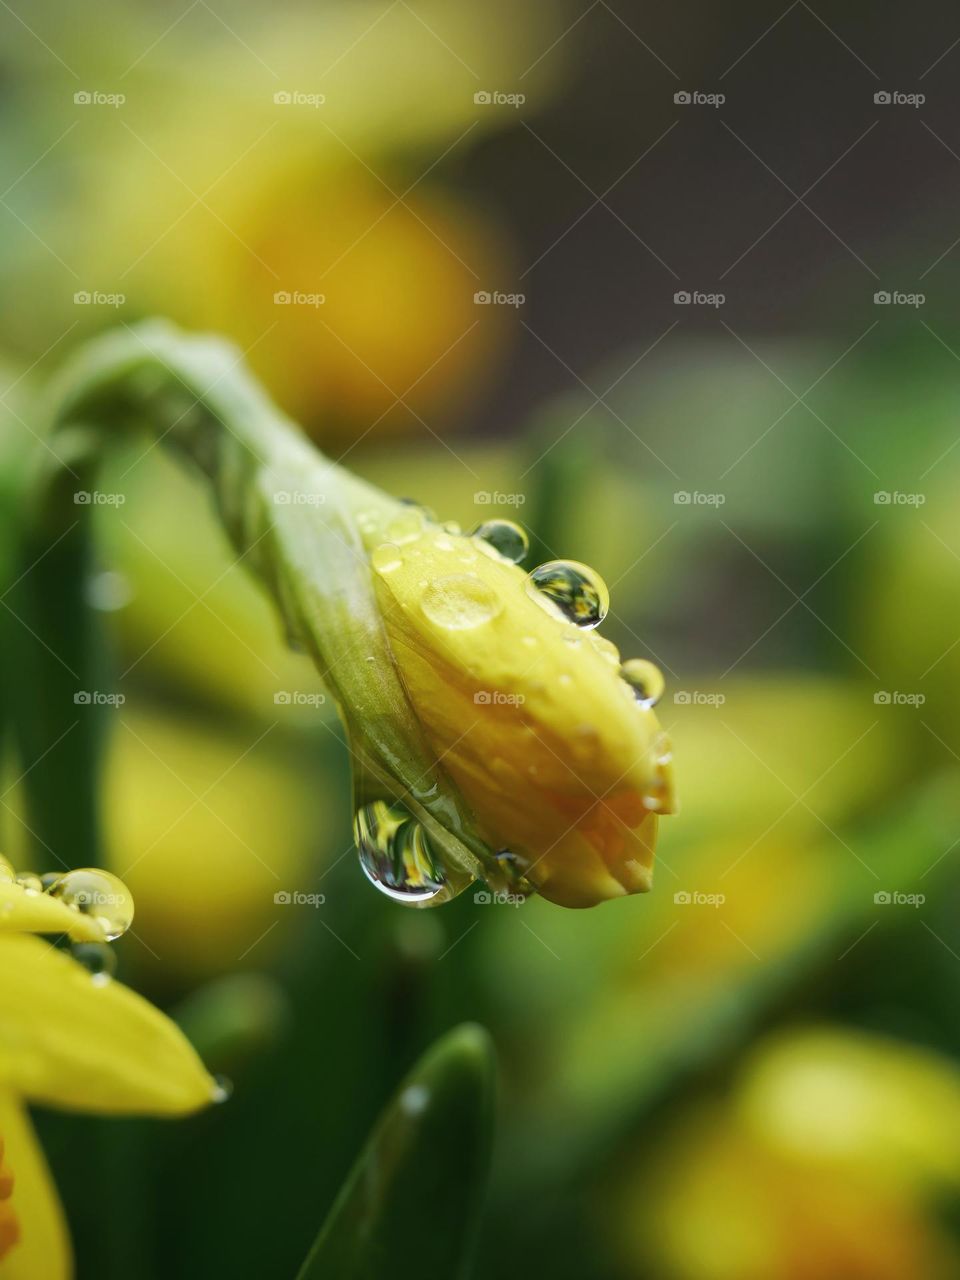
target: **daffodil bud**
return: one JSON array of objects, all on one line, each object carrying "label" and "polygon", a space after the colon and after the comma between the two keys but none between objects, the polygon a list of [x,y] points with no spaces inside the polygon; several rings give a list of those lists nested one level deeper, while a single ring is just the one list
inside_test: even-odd
[{"label": "daffodil bud", "polygon": [[240,557],[263,580],[277,604],[287,637],[311,654],[335,698],[346,728],[354,769],[357,841],[365,874],[391,897],[415,906],[444,902],[479,877],[498,889],[538,892],[563,906],[582,906],[650,888],[658,815],[673,811],[670,749],[652,708],[660,675],[649,663],[621,664],[617,648],[591,631],[607,609],[606,588],[591,570],[574,562],[551,562],[528,575],[514,562],[525,548],[523,531],[485,528],[468,537],[366,484],[319,453],[243,372],[235,350],[218,340],[185,338],[166,325],[153,324],[98,340],[63,374],[55,418],[61,428],[92,422],[99,428],[148,424],[164,444],[188,456],[208,476],[222,520]]}]

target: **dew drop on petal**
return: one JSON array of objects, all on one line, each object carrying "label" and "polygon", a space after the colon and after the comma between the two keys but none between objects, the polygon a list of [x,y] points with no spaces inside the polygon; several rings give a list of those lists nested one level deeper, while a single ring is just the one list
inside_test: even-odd
[{"label": "dew drop on petal", "polygon": [[371,557],[371,565],[377,573],[384,574],[391,572],[401,567],[403,562],[401,554],[396,544],[392,543],[384,543],[373,550]]},{"label": "dew drop on petal", "polygon": [[622,664],[620,671],[621,676],[631,687],[638,703],[645,707],[652,707],[661,699],[665,688],[665,680],[659,667],[646,659],[630,659]]},{"label": "dew drop on petal", "polygon": [[526,588],[531,597],[542,603],[544,599],[548,600],[574,625],[586,629],[596,627],[605,617],[609,607],[609,593],[604,581],[593,569],[579,562],[568,560],[554,560],[541,565],[528,574]]},{"label": "dew drop on petal", "polygon": [[473,536],[494,549],[500,556],[514,564],[521,563],[529,549],[529,539],[525,530],[518,523],[504,519],[492,519],[481,524],[474,530]]},{"label": "dew drop on petal", "polygon": [[354,832],[361,868],[371,883],[387,896],[396,901],[409,904],[424,902],[436,897],[445,887],[443,872],[434,856],[428,837],[422,825],[402,806],[376,801],[357,809],[354,820]]},{"label": "dew drop on petal", "polygon": [[46,890],[51,896],[60,899],[64,904],[92,917],[102,930],[108,940],[116,939],[126,932],[133,920],[134,906],[132,894],[118,877],[109,872],[94,868],[81,868],[58,875]]},{"label": "dew drop on petal", "polygon": [[0,854],[0,883],[13,883],[16,879],[16,873],[11,863],[4,857]]},{"label": "dew drop on petal", "polygon": [[40,877],[34,873],[30,872],[23,872],[16,875],[16,883],[28,893],[39,893],[43,892],[43,886]]},{"label": "dew drop on petal", "polygon": [[220,1104],[225,1102],[232,1096],[234,1088],[233,1083],[229,1078],[222,1074],[218,1073],[214,1078],[214,1086],[212,1096],[212,1101],[216,1104]]},{"label": "dew drop on petal", "polygon": [[502,611],[502,602],[495,592],[476,574],[467,573],[442,576],[427,584],[421,597],[421,606],[424,614],[430,621],[447,630],[462,630],[475,628],[491,620]]},{"label": "dew drop on petal", "polygon": [[399,545],[413,541],[420,537],[424,529],[425,521],[425,513],[420,507],[412,507],[391,519],[386,526],[385,532],[387,540]]},{"label": "dew drop on petal", "polygon": [[117,961],[114,950],[106,943],[83,942],[71,945],[70,952],[72,957],[90,973],[95,985],[106,985],[115,974]]}]

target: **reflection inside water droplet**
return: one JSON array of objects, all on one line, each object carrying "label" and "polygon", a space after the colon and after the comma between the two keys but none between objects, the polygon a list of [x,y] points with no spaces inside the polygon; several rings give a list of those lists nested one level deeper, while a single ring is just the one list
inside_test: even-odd
[{"label": "reflection inside water droplet", "polygon": [[524,529],[518,523],[505,519],[493,519],[480,524],[474,531],[473,536],[479,539],[505,559],[516,564],[523,560],[529,549],[529,539]]},{"label": "reflection inside water droplet", "polygon": [[579,562],[567,560],[554,560],[541,565],[529,573],[526,585],[528,593],[541,604],[546,598],[573,624],[584,629],[596,627],[605,617],[609,607],[609,592],[603,579],[590,567]]},{"label": "reflection inside water droplet", "polygon": [[646,659],[630,659],[620,666],[621,677],[630,685],[639,704],[645,707],[652,707],[660,700],[665,688],[665,680],[659,667]]},{"label": "reflection inside water droplet", "polygon": [[368,879],[382,892],[394,900],[410,904],[428,901],[438,895],[445,887],[443,872],[435,856],[423,826],[401,805],[375,801],[358,809],[354,819],[354,833],[361,866]]}]

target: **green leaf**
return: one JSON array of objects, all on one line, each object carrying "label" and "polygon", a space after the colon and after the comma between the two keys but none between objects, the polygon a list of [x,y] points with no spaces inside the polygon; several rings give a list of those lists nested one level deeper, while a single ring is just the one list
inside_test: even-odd
[{"label": "green leaf", "polygon": [[389,1104],[344,1185],[300,1273],[298,1280],[401,1280],[405,1277],[438,1277],[455,1280],[467,1276],[489,1162],[495,1068],[492,1043],[483,1028],[465,1023],[442,1038],[418,1063]]}]

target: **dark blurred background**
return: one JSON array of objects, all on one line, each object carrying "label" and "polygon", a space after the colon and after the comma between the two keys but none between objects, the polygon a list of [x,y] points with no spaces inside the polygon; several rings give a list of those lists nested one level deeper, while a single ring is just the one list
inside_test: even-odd
[{"label": "dark blurred background", "polygon": [[[124,501],[96,511],[99,562],[88,595],[102,615],[108,685],[126,700],[106,714],[111,743],[104,789],[112,865],[137,898],[135,933],[120,944],[120,977],[176,1015],[211,1064],[235,1082],[229,1105],[177,1125],[41,1114],[41,1132],[69,1215],[81,1276],[293,1275],[379,1109],[415,1057],[449,1026],[471,1017],[491,1029],[503,1068],[495,1165],[476,1274],[617,1280],[877,1280],[960,1276],[957,871],[960,654],[959,316],[955,302],[960,246],[960,20],[953,6],[539,3],[105,3],[96,9],[0,4],[0,278],[3,288],[0,471],[11,494],[44,448],[40,406],[47,377],[86,335],[156,313],[233,339],[274,396],[334,458],[469,528],[495,511],[528,525],[538,551],[586,560],[606,578],[614,603],[603,630],[625,654],[659,661],[668,680],[661,717],[674,742],[681,814],[665,821],[654,893],[572,913],[535,900],[518,909],[460,899],[439,911],[409,912],[377,896],[355,866],[345,745],[306,660],[286,650],[265,602],[231,560],[199,487],[141,441],[117,451],[101,486]],[[15,863],[44,869],[16,788],[3,803],[3,847]],[[320,908],[274,902],[292,890],[325,896]],[[32,763],[7,759],[10,782]]]}]

